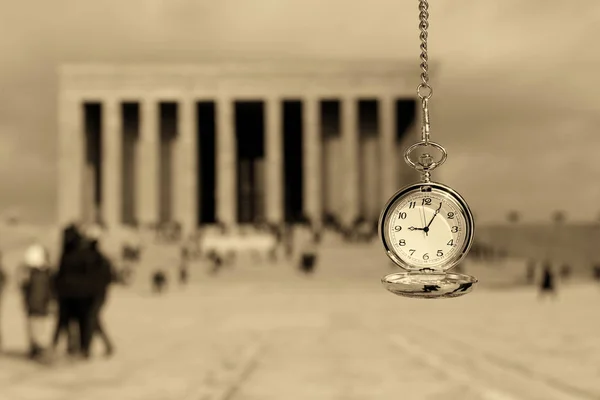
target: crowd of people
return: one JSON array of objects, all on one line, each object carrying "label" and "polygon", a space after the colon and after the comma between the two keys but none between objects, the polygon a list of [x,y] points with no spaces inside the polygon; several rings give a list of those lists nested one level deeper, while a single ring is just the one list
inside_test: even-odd
[{"label": "crowd of people", "polygon": [[[93,228],[84,232],[73,224],[64,229],[63,233],[61,254],[56,268],[51,263],[48,250],[42,244],[33,244],[26,249],[22,265],[17,270],[15,275],[22,297],[26,316],[29,347],[28,352],[29,358],[36,359],[59,356],[57,351],[62,338],[66,339],[68,354],[86,359],[90,357],[90,348],[95,333],[104,341],[106,355],[111,355],[115,350],[101,322],[101,312],[106,300],[109,287],[113,280],[113,269],[109,260],[100,250],[98,245],[99,231]],[[45,328],[54,316],[55,321],[53,337],[44,337],[46,332]],[[0,287],[6,280],[5,274],[0,274]]]}]

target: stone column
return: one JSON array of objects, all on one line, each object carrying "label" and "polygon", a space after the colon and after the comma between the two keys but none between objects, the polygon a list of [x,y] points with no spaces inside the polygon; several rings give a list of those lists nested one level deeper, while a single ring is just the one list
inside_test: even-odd
[{"label": "stone column", "polygon": [[266,165],[264,169],[266,181],[265,192],[266,190],[266,217],[268,222],[277,224],[283,222],[283,153],[282,130],[282,109],[280,99],[270,98],[266,102],[265,147],[266,157]]},{"label": "stone column", "polygon": [[302,151],[303,157],[303,207],[305,216],[311,221],[316,229],[320,229],[322,222],[322,170],[321,166],[322,162],[322,140],[321,136],[319,108],[320,103],[317,98],[309,98],[304,100],[303,107],[303,147]]},{"label": "stone column", "polygon": [[344,225],[348,226],[352,224],[359,215],[359,175],[358,171],[359,163],[359,152],[358,146],[359,142],[357,112],[356,112],[358,104],[354,98],[344,98],[340,103],[341,113],[342,155],[344,169],[343,174],[342,199],[342,211],[341,220]]},{"label": "stone column", "polygon": [[380,97],[378,106],[380,133],[379,131],[380,145],[380,164],[379,175],[381,180],[380,191],[380,201],[382,208],[389,199],[399,188],[398,186],[399,176],[398,170],[401,165],[400,163],[404,163],[397,153],[396,129],[395,100],[391,97]]},{"label": "stone column", "polygon": [[368,129],[361,128],[360,133],[359,151],[361,156],[360,161],[359,173],[360,177],[360,185],[359,196],[361,204],[361,210],[360,214],[366,218],[369,222],[377,221],[381,208],[379,198],[381,179],[379,179],[380,149],[378,130],[370,128]]},{"label": "stone column", "polygon": [[157,99],[149,97],[143,100],[140,105],[140,121],[141,125],[137,148],[138,153],[137,158],[138,166],[136,170],[137,174],[137,188],[136,203],[137,222],[142,226],[148,227],[156,224],[159,219],[159,158],[160,142],[158,121],[159,119],[159,109]]},{"label": "stone column", "polygon": [[59,98],[58,139],[58,221],[61,226],[80,221],[83,216],[83,181],[85,153],[84,110],[82,99],[67,93],[61,93]]},{"label": "stone column", "polygon": [[122,165],[122,129],[120,107],[120,102],[116,99],[110,98],[104,100],[102,104],[102,127],[101,140],[102,156],[101,165],[102,175],[101,173],[102,222],[109,228],[116,228],[120,226],[122,222],[122,174],[123,170]]},{"label": "stone column", "polygon": [[180,225],[182,229],[182,233],[187,236],[196,230],[198,221],[198,162],[197,155],[198,145],[196,115],[196,102],[191,98],[183,98],[178,103],[177,116],[178,116],[175,158],[176,165],[175,182],[175,219]]},{"label": "stone column", "polygon": [[[422,135],[422,130],[421,132],[423,115],[422,108],[422,102],[419,98],[415,98],[415,114],[412,123],[403,134],[401,140],[397,144],[398,172],[396,184],[400,188],[412,183],[415,183],[420,180],[420,174],[414,169],[407,165],[404,159],[404,155],[407,148],[417,142],[421,141]],[[428,150],[434,159],[438,159],[439,152],[434,149]],[[414,161],[418,161],[418,152],[413,152],[411,157]]]},{"label": "stone column", "polygon": [[237,154],[235,130],[234,109],[234,103],[230,98],[224,97],[219,99],[216,105],[217,111],[216,128],[216,208],[217,220],[229,226],[237,223],[237,179],[236,160]]}]

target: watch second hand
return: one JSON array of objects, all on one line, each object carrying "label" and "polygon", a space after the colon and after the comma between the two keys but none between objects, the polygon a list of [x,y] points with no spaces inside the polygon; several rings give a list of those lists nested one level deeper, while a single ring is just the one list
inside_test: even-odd
[{"label": "watch second hand", "polygon": [[422,206],[420,210],[421,218],[424,227],[422,229],[418,229],[423,231],[423,237],[428,236],[425,230],[426,218],[424,210],[424,206],[422,203]]}]

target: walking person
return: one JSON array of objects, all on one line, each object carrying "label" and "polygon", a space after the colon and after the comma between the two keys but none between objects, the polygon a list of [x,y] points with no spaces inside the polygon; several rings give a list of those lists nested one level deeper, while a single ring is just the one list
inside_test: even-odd
[{"label": "walking person", "polygon": [[89,346],[94,335],[99,335],[104,345],[105,355],[110,357],[114,352],[114,346],[107,333],[101,320],[101,312],[106,302],[109,288],[114,279],[113,267],[108,259],[100,250],[98,245],[100,231],[92,230],[88,233],[84,248],[86,253],[85,260],[91,272],[89,278],[96,284],[92,288],[93,302],[92,306],[87,317],[89,320],[87,326],[91,326],[92,332],[83,332],[84,335],[90,335],[89,339],[85,338],[87,346],[82,348],[84,356],[89,356]]},{"label": "walking person", "polygon": [[29,346],[29,357],[32,359],[38,359],[44,353],[43,337],[46,325],[49,319],[49,309],[52,299],[52,280],[48,254],[46,250],[43,246],[37,244],[31,246],[26,250],[24,264],[21,269],[20,274],[20,280],[22,293],[27,316],[27,331]]},{"label": "walking person", "polygon": [[92,337],[97,325],[94,316],[94,309],[98,295],[100,285],[103,284],[102,275],[94,263],[95,259],[90,256],[89,246],[76,228],[72,227],[65,244],[65,250],[63,254],[55,282],[57,292],[63,312],[59,312],[59,319],[54,337],[53,347],[56,347],[61,330],[69,331],[71,321],[74,321],[79,329],[79,349],[83,358],[89,358],[89,351]]},{"label": "walking person", "polygon": [[592,268],[593,279],[596,281],[600,281],[600,264],[594,264]]},{"label": "walking person", "polygon": [[300,262],[299,268],[303,273],[308,275],[313,273],[315,269],[317,260],[317,242],[315,237],[313,234],[309,224],[305,224],[303,227],[301,239],[302,239],[301,247]]},{"label": "walking person", "polygon": [[282,241],[285,255],[288,260],[291,260],[294,254],[294,228],[291,224],[287,224],[284,228],[282,236]]},{"label": "walking person", "polygon": [[551,265],[547,260],[543,265],[542,280],[540,286],[540,297],[547,295],[551,295],[554,299],[556,296],[556,291],[554,273],[552,272]]},{"label": "walking person", "polygon": [[160,294],[165,290],[167,283],[167,278],[165,272],[161,269],[156,269],[152,276],[152,288],[153,292]]},{"label": "walking person", "polygon": [[55,328],[52,341],[52,348],[54,352],[58,346],[61,335],[67,335],[67,346],[69,354],[75,354],[79,346],[75,341],[74,329],[75,317],[73,304],[68,296],[68,292],[64,286],[67,286],[65,282],[69,277],[69,270],[65,271],[65,261],[72,258],[72,254],[78,250],[81,245],[82,237],[79,231],[75,225],[71,224],[63,230],[63,241],[58,271],[53,280],[54,288],[57,299],[58,310]]},{"label": "walking person", "polygon": [[189,264],[190,252],[188,248],[184,246],[181,250],[180,256],[179,269],[179,282],[182,287],[187,284],[189,276],[189,270],[188,266]]},{"label": "walking person", "polygon": [[2,317],[2,301],[4,289],[6,285],[7,279],[6,273],[5,272],[2,258],[2,254],[0,252],[0,353],[2,350],[2,330],[1,323],[3,318]]},{"label": "walking person", "polygon": [[210,260],[212,264],[212,268],[210,269],[210,273],[211,275],[215,275],[222,269],[224,262],[222,257],[220,253],[214,250],[212,250],[208,252],[207,256],[208,260]]}]

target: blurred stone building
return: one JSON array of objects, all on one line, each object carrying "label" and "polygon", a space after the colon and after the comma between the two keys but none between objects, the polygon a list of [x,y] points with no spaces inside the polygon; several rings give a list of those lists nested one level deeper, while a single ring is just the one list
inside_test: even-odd
[{"label": "blurred stone building", "polygon": [[333,217],[343,224],[350,224],[359,218],[375,220],[385,202],[397,189],[415,178],[401,159],[405,146],[419,139],[420,124],[416,123],[415,91],[419,73],[413,63],[324,61],[298,62],[217,62],[192,65],[65,65],[60,70],[59,99],[59,219],[62,224],[72,221],[102,222],[109,228],[177,223],[188,233],[204,223],[247,224],[257,222],[293,222],[305,217],[319,226],[325,218]]}]

